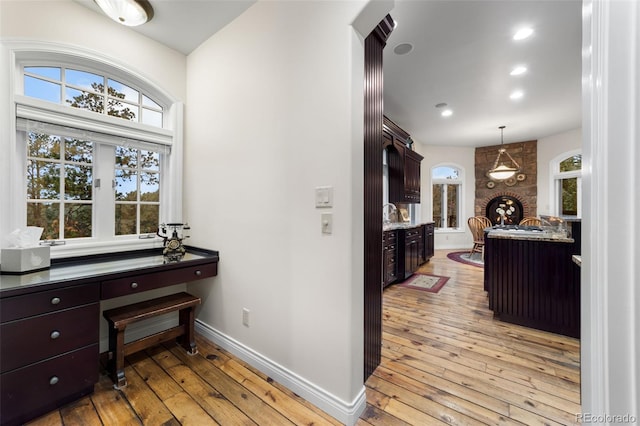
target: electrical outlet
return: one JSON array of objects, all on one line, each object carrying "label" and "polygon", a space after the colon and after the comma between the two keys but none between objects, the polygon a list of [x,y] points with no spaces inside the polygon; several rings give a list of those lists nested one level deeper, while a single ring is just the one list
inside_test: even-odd
[{"label": "electrical outlet", "polygon": [[242,313],[242,322],[244,326],[249,327],[250,323],[249,319],[250,315],[250,310],[246,308],[243,308]]}]

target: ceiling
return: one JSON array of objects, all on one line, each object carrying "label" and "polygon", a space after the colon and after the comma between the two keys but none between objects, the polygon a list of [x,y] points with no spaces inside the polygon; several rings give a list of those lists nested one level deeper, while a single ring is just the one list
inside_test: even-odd
[{"label": "ceiling", "polygon": [[[397,23],[384,51],[385,95],[384,113],[413,136],[414,141],[429,145],[462,146],[486,146],[500,143],[499,126],[505,125],[504,143],[537,139],[580,127],[581,123],[581,0],[576,0],[497,0],[396,0],[391,15]],[[154,10],[154,17],[149,23],[131,29],[187,54],[246,10],[255,0],[150,0]],[[535,31],[531,38],[515,43],[511,37],[519,25],[529,24]],[[414,49],[405,55],[396,55],[393,48],[402,43],[411,43]],[[516,77],[508,75],[513,67],[522,64],[529,68],[525,74]],[[440,115],[442,109],[434,106],[444,102],[454,113],[446,119]],[[508,96],[515,88],[524,91],[524,97],[514,102]],[[100,13],[93,0],[73,0]]]}]

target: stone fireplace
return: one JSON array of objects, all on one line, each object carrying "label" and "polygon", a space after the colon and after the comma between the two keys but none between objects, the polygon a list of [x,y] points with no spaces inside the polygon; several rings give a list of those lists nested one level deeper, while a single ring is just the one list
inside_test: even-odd
[{"label": "stone fireplace", "polygon": [[493,167],[500,146],[478,147],[475,151],[475,192],[474,215],[479,216],[488,216],[494,224],[499,222],[499,215],[495,212],[496,204],[504,203],[509,200],[516,210],[509,220],[505,219],[505,224],[517,224],[524,216],[537,216],[537,141],[527,141],[507,144],[503,146],[519,164],[521,168],[520,172],[514,177],[504,181],[493,181],[486,176],[487,171]]}]

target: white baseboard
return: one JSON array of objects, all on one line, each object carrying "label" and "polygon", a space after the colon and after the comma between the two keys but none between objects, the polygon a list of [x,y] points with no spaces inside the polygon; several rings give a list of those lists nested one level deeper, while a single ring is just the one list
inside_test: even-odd
[{"label": "white baseboard", "polygon": [[340,399],[310,382],[237,341],[200,321],[196,319],[195,330],[216,344],[270,377],[287,388],[346,425],[351,426],[355,424],[366,407],[366,397],[364,384],[354,401],[346,402]]}]

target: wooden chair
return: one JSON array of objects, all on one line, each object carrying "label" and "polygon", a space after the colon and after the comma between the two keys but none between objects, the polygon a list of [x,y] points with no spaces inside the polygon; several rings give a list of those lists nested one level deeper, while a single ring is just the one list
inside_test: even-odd
[{"label": "wooden chair", "polygon": [[524,217],[519,223],[519,225],[528,226],[541,226],[541,219],[540,219],[536,217]]},{"label": "wooden chair", "polygon": [[477,216],[468,218],[468,225],[471,231],[473,239],[473,246],[469,254],[470,256],[475,252],[480,252],[483,256],[484,248],[484,229],[492,226],[492,223],[490,219],[484,216]]}]

